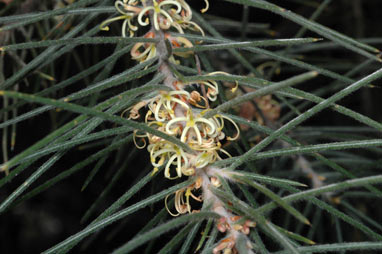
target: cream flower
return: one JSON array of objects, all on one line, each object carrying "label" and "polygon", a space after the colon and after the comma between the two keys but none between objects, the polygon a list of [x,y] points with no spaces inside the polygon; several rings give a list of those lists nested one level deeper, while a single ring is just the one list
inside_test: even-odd
[{"label": "cream flower", "polygon": [[[179,123],[183,125],[183,129],[181,133],[181,142],[189,142],[196,134],[196,138],[199,145],[203,144],[202,143],[202,135],[212,135],[216,130],[215,125],[208,119],[202,117],[202,116],[198,115],[194,118],[192,110],[188,110],[186,117],[177,117],[169,121],[166,126],[166,132],[171,135],[177,134],[179,128],[171,128],[174,124]],[[193,135],[188,131],[193,130]]]},{"label": "cream flower", "polygon": [[[156,30],[160,30],[160,28],[159,23],[164,24],[168,23],[171,24],[174,22],[171,16],[170,15],[163,7],[167,5],[175,5],[177,8],[176,13],[180,13],[182,9],[182,7],[177,1],[173,0],[167,0],[163,1],[158,4],[156,0],[153,0],[153,6],[148,6],[142,9],[138,16],[138,23],[143,26],[145,26],[149,24],[149,20],[147,17],[143,22],[143,17],[148,11],[152,10],[153,12],[153,17],[154,27]],[[164,19],[164,22],[163,20],[157,21],[160,19]]]},{"label": "cream flower", "polygon": [[200,177],[196,179],[195,183],[194,183],[188,187],[183,189],[181,189],[175,192],[175,208],[177,212],[176,214],[172,213],[168,207],[167,203],[168,195],[165,199],[165,206],[168,212],[173,216],[178,216],[185,213],[191,213],[196,211],[194,209],[192,212],[190,202],[190,197],[195,200],[199,202],[202,202],[202,197],[200,196],[198,197],[193,194],[193,191],[196,190],[200,189],[202,180]]},{"label": "cream flower", "polygon": [[240,130],[238,126],[232,119],[228,117],[223,115],[218,114],[213,117],[214,121],[215,120],[214,122],[218,131],[217,133],[221,134],[217,137],[221,140],[225,137],[225,135],[222,131],[224,127],[224,119],[228,121],[234,126],[236,130],[236,134],[232,137],[227,137],[227,140],[232,141],[237,139],[240,135]]},{"label": "cream flower", "polygon": [[113,18],[111,18],[101,23],[100,28],[102,30],[106,31],[110,30],[108,25],[113,22],[119,20],[124,20],[123,24],[122,25],[122,36],[126,38],[126,33],[128,30],[130,38],[134,36],[134,32],[138,30],[137,26],[132,25],[131,20],[133,18],[141,11],[141,8],[135,7],[134,5],[138,2],[134,0],[127,1],[127,0],[120,1],[122,0],[117,0],[115,3],[115,7],[117,10],[121,15]]},{"label": "cream flower", "polygon": [[168,116],[170,117],[174,117],[174,109],[178,104],[182,106],[186,111],[190,108],[188,104],[182,100],[183,97],[186,102],[190,97],[190,94],[186,91],[172,91],[168,92],[162,91],[160,95],[150,102],[149,107],[150,109],[154,114],[156,121],[163,122],[167,120]]},{"label": "cream flower", "polygon": [[[189,161],[186,154],[183,149],[165,140],[164,140],[155,144],[151,144],[147,147],[150,153],[151,162],[154,167],[158,167],[163,166],[167,158],[167,162],[165,166],[164,173],[165,177],[170,179],[174,179],[182,177],[182,169],[186,169],[189,168]],[[172,168],[172,165],[176,165],[175,170],[176,168],[176,176],[172,177],[170,173],[170,169]]]}]

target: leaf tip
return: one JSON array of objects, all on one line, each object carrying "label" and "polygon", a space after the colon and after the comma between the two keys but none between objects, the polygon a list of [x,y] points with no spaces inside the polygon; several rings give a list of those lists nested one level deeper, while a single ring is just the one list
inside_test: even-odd
[{"label": "leaf tip", "polygon": [[381,62],[382,62],[382,55],[380,54],[379,54],[376,56],[378,61]]},{"label": "leaf tip", "polygon": [[310,241],[309,239],[308,244],[313,245],[315,245],[317,243],[311,240]]},{"label": "leaf tip", "polygon": [[9,168],[8,164],[3,164],[0,168],[0,172],[4,172],[6,176],[9,174]]},{"label": "leaf tip", "polygon": [[341,198],[339,197],[331,197],[330,200],[331,202],[337,205],[339,205],[341,202]]}]

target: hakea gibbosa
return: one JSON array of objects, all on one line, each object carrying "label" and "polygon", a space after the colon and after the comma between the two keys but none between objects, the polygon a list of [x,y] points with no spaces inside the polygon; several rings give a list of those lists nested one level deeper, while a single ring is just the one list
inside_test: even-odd
[{"label": "hakea gibbosa", "polygon": [[[187,151],[167,140],[148,133],[134,132],[134,141],[137,147],[141,149],[147,146],[153,168],[154,175],[160,167],[164,167],[164,176],[169,179],[174,179],[186,176],[195,179],[194,183],[187,187],[175,192],[175,214],[167,205],[167,197],[165,201],[166,207],[171,215],[176,216],[187,213],[198,212],[191,207],[190,200],[209,203],[212,210],[220,215],[220,219],[216,223],[218,230],[228,236],[220,241],[213,251],[214,254],[223,253],[236,253],[235,242],[239,235],[246,235],[255,223],[235,215],[224,207],[222,202],[209,189],[210,185],[219,189],[221,183],[219,177],[232,180],[228,174],[211,166],[215,162],[231,155],[221,147],[223,142],[236,140],[240,134],[240,130],[236,123],[229,117],[219,114],[209,117],[204,116],[211,109],[210,104],[218,99],[219,91],[217,82],[213,80],[203,80],[188,82],[180,82],[169,69],[168,62],[179,63],[171,53],[165,60],[161,59],[159,71],[167,76],[167,81],[163,84],[169,87],[171,91],[160,91],[150,98],[142,100],[127,110],[129,114],[129,119],[137,120],[141,118],[147,125],[157,130],[178,138],[190,147],[192,151]],[[140,28],[151,24],[151,28],[143,37],[148,38],[155,38],[168,41],[172,48],[184,47],[188,48],[193,47],[193,43],[181,36],[173,36],[168,33],[171,28],[183,35],[185,28],[205,35],[202,27],[191,21],[193,12],[185,0],[116,0],[115,7],[119,16],[104,21],[101,25],[101,30],[108,30],[110,23],[119,20],[123,20],[122,29],[122,36],[135,36]],[[158,47],[158,43],[147,43],[139,42],[132,47],[131,54],[132,58],[142,63],[157,56],[166,55],[162,48]],[[236,129],[234,136],[226,135],[225,127],[227,122],[231,123]],[[182,52],[173,54],[180,57],[189,57],[193,52]],[[223,72],[215,72],[206,75],[227,74]],[[205,0],[207,6],[201,12],[206,12],[210,4]],[[146,111],[145,115],[141,116],[140,111]],[[250,244],[248,253],[252,253]]]}]

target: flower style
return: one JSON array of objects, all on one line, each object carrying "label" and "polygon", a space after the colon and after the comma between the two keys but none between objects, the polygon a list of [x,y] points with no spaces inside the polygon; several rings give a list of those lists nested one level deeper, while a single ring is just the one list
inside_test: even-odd
[{"label": "flower style", "polygon": [[[164,174],[166,178],[173,179],[180,178],[182,175],[182,171],[187,172],[189,165],[189,161],[186,154],[183,149],[165,140],[157,142],[159,143],[151,144],[148,147],[148,151],[150,152],[151,162],[154,167],[158,167],[162,166],[167,159],[168,159],[165,167]],[[172,165],[176,165],[176,171],[177,175],[173,177],[170,174],[170,170]]]},{"label": "flower style", "polygon": [[204,85],[208,87],[207,90],[207,98],[211,101],[216,101],[218,93],[219,93],[218,86],[217,82],[210,80],[212,81],[199,81],[199,83]]},{"label": "flower style", "polygon": [[202,14],[203,13],[204,13],[208,11],[209,7],[209,1],[208,0],[204,0],[206,4],[206,7],[200,10]]},{"label": "flower style", "polygon": [[[131,48],[131,53],[132,59],[134,59],[140,62],[143,62],[153,58],[156,56],[156,48],[155,44],[151,43],[136,43],[132,49]],[[142,48],[143,46],[143,50],[144,51],[140,52],[140,48]]]},{"label": "flower style", "polygon": [[177,6],[176,13],[180,13],[182,9],[182,7],[177,1],[173,0],[167,0],[163,1],[158,4],[156,0],[153,0],[153,6],[148,6],[142,9],[139,14],[138,17],[138,23],[142,26],[146,26],[149,24],[149,20],[147,17],[144,22],[143,20],[143,16],[146,15],[151,9],[153,12],[153,17],[154,27],[156,30],[160,30],[160,28],[164,29],[168,29],[174,21],[170,15],[163,7],[167,5],[173,5]]},{"label": "flower style", "polygon": [[[193,47],[193,44],[187,39],[183,37],[177,36],[179,37],[174,37],[167,33],[165,34],[165,38],[169,40],[172,46],[172,48],[178,48],[183,47],[188,48]],[[174,56],[175,55],[182,57],[187,57],[194,52],[190,51],[188,52],[174,52]]]},{"label": "flower style", "polygon": [[[132,58],[140,62],[143,62],[153,58],[156,56],[156,46],[154,43],[150,43],[138,42],[133,47],[130,52]],[[155,38],[155,34],[153,32],[149,32],[143,37],[146,38]],[[140,48],[143,48],[143,51],[141,52]]]},{"label": "flower style", "polygon": [[[167,26],[161,26],[162,29],[169,29],[171,26],[175,28],[178,32],[183,34],[184,33],[184,29],[188,29],[199,32],[204,36],[205,34],[203,30],[199,25],[194,22],[191,21],[192,17],[192,13],[191,9],[187,3],[183,0],[175,0],[181,5],[182,9],[181,12],[176,11],[178,10],[170,9],[168,13],[172,18],[173,22],[167,22]],[[205,0],[206,2],[207,10],[208,8],[208,2],[209,1]]]},{"label": "flower style", "polygon": [[[189,142],[196,136],[198,144],[201,145],[202,143],[202,136],[211,135],[216,131],[215,125],[208,119],[204,118],[201,116],[194,117],[192,110],[188,110],[186,117],[178,117],[173,119],[167,123],[166,128],[166,132],[173,135],[178,133],[179,127],[170,129],[175,123],[179,123],[183,125],[183,129],[181,133],[181,142]],[[193,129],[193,134],[189,133],[190,129]]]},{"label": "flower style", "polygon": [[218,86],[217,82],[212,80],[203,81],[205,80],[201,81],[195,81],[184,83],[179,83],[185,86],[198,85],[205,85],[207,88],[207,95],[206,93],[207,98],[211,101],[216,101],[218,93],[219,93]]},{"label": "flower style", "polygon": [[142,101],[140,102],[139,102],[133,106],[129,108],[122,113],[122,116],[125,112],[129,111],[130,112],[129,114],[129,118],[127,119],[134,119],[134,120],[139,118],[140,116],[139,111],[142,107],[146,106],[147,102],[143,101]]},{"label": "flower style", "polygon": [[203,29],[196,23],[190,20],[188,17],[184,16],[184,12],[182,12],[179,14],[174,11],[171,14],[173,18],[175,21],[171,23],[171,26],[175,28],[179,33],[184,34],[184,29],[189,29],[193,31],[200,32],[200,33],[203,37],[205,34]]},{"label": "flower style", "polygon": [[190,21],[192,18],[192,12],[190,7],[186,1],[182,0],[177,0],[177,1],[182,7],[182,11],[179,13],[178,13],[174,10],[170,10],[170,13],[175,20],[179,20]]},{"label": "flower style", "polygon": [[[197,210],[191,210],[190,199],[190,197],[199,202],[203,201],[201,196],[198,197],[194,195],[192,191],[200,189],[202,180],[199,176],[193,184],[186,188],[182,189],[179,190],[175,192],[175,208],[177,212],[176,214],[172,213],[168,207],[167,202],[167,200],[169,196],[166,197],[165,202],[165,206],[168,212],[173,216],[178,216],[182,214],[187,213],[197,212]],[[183,198],[185,197],[186,199]]]},{"label": "flower style", "polygon": [[[229,157],[231,157],[231,156],[227,151],[222,148],[221,147],[220,143],[218,143],[218,145],[200,151],[198,155],[193,159],[195,160],[191,160],[191,164],[194,164],[196,168],[203,168],[213,163],[218,160],[222,160],[218,152],[221,152],[225,154]],[[198,148],[192,147],[196,150]]]},{"label": "flower style", "polygon": [[150,110],[154,113],[155,120],[159,122],[163,122],[170,118],[175,117],[174,109],[178,104],[182,106],[187,111],[190,107],[185,101],[190,98],[190,94],[185,91],[169,91],[171,92],[162,91],[160,95],[150,102],[149,105]]},{"label": "flower style", "polygon": [[219,114],[218,114],[213,117],[213,118],[215,121],[214,123],[216,124],[218,132],[217,133],[221,135],[217,137],[220,139],[224,139],[225,135],[222,131],[224,127],[224,119],[232,123],[234,126],[236,130],[236,135],[233,137],[227,137],[226,136],[227,140],[232,141],[236,140],[240,135],[240,130],[237,124],[230,118],[226,116]]},{"label": "flower style", "polygon": [[124,20],[123,24],[122,25],[122,35],[123,37],[127,37],[125,32],[129,31],[129,36],[132,37],[134,36],[134,32],[138,30],[137,26],[132,25],[131,21],[141,10],[141,8],[134,6],[137,4],[137,0],[117,0],[115,3],[115,7],[117,10],[121,15],[113,18],[111,18],[101,23],[100,28],[102,30],[106,31],[110,30],[108,25],[113,22],[119,20]]},{"label": "flower style", "polygon": [[[186,111],[190,108],[187,102],[190,98],[190,94],[186,91],[181,90],[177,91],[159,91],[160,94],[148,100],[139,102],[133,106],[127,109],[126,111],[130,111],[129,119],[137,119],[140,117],[139,110],[148,104],[149,109],[150,109],[147,113],[145,119],[146,123],[150,124],[150,121],[155,119],[158,122],[163,122],[169,118],[174,116],[174,109],[178,104],[182,106]],[[152,114],[154,114],[154,118],[151,117]]]}]

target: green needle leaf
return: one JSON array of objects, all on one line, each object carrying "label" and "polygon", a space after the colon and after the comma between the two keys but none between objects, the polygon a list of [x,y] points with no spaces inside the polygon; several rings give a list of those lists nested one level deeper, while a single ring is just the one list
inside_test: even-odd
[{"label": "green needle leaf", "polygon": [[251,186],[264,194],[271,199],[290,213],[297,219],[299,220],[305,224],[310,225],[310,223],[308,219],[298,211],[286,202],[278,195],[273,192],[264,186],[248,179],[244,176],[234,176],[235,179]]},{"label": "green needle leaf", "polygon": [[[101,118],[105,120],[111,121],[120,124],[129,126],[135,129],[138,129],[152,134],[170,141],[171,142],[188,151],[191,149],[188,146],[179,140],[162,132],[147,126],[148,125],[144,124],[105,113],[97,110],[74,104],[57,100],[45,98],[33,95],[15,92],[5,91],[0,91],[0,96],[6,96],[11,98],[15,98],[37,103],[54,106],[60,108],[74,112]],[[6,164],[2,167],[7,167]]]}]

